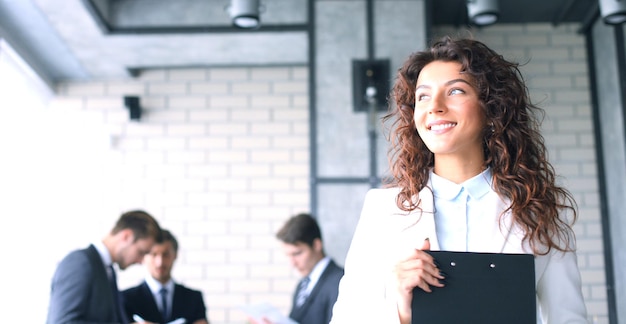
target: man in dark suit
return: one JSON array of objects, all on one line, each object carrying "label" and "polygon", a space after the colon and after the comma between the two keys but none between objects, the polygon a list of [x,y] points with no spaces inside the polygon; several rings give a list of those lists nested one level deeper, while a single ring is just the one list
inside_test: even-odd
[{"label": "man in dark suit", "polygon": [[338,295],[338,288],[339,282],[345,271],[324,253],[323,243],[320,229],[316,221],[311,215],[302,213],[290,218],[278,232],[276,236],[282,243],[284,252],[289,259],[292,265],[303,277],[297,287],[293,297],[293,306],[288,316],[300,324],[328,324],[332,316],[332,309]]},{"label": "man in dark suit", "polygon": [[150,252],[153,245],[160,240],[161,230],[157,221],[149,214],[143,211],[136,210],[123,213],[111,231],[100,241],[95,242],[85,249],[77,250],[70,253],[59,263],[52,279],[50,301],[47,319],[47,324],[78,323],[129,323],[123,311],[119,293],[117,289],[116,276],[113,264],[117,265],[122,270],[135,263],[140,263],[145,255]]},{"label": "man in dark suit", "polygon": [[123,297],[126,314],[129,318],[134,318],[139,322],[143,320],[150,323],[167,323],[175,320],[184,319],[186,324],[208,324],[206,309],[201,292],[184,286],[173,281],[171,273],[178,251],[178,243],[175,237],[168,230],[162,230],[162,242],[154,245],[152,249],[143,262],[149,274],[141,284],[123,291]]}]

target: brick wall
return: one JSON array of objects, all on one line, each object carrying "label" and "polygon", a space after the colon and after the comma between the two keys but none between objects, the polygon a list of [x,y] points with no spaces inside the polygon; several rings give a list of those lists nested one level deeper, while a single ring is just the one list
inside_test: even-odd
[{"label": "brick wall", "polygon": [[[586,52],[584,37],[576,32],[579,26],[573,24],[554,27],[548,24],[516,25],[497,24],[487,28],[470,31],[474,37],[483,41],[508,59],[522,63],[521,71],[525,78],[533,101],[546,110],[546,117],[542,125],[542,129],[549,152],[549,157],[559,177],[558,181],[572,192],[578,204],[579,210],[579,219],[575,227],[578,245],[578,260],[583,282],[583,292],[591,323],[608,323],[602,235],[592,115]],[[460,33],[457,29],[447,27],[434,30],[436,35],[450,34],[455,35]]]},{"label": "brick wall", "polygon": [[[308,71],[306,67],[290,66],[286,67],[202,68],[147,71],[134,80],[116,80],[61,84],[58,88],[59,95],[50,108],[57,111],[76,110],[103,124],[111,138],[107,153],[108,197],[101,197],[120,211],[139,207],[150,212],[179,238],[181,250],[174,272],[175,279],[192,287],[203,290],[211,323],[243,323],[245,318],[236,306],[267,301],[287,312],[290,306],[291,296],[297,277],[283,256],[274,234],[288,216],[309,209],[309,164]],[[139,122],[129,121],[129,114],[123,104],[123,95],[138,95],[144,114]],[[135,266],[121,273],[119,279],[122,288],[139,283],[144,274],[142,266]],[[102,235],[113,225],[101,229]]]}]

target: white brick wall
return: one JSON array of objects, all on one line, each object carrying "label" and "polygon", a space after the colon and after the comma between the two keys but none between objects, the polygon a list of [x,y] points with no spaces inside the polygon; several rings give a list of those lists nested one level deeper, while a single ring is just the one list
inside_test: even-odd
[{"label": "white brick wall", "polygon": [[[206,68],[150,71],[133,80],[112,80],[83,83],[64,83],[59,86],[59,94],[51,109],[96,112],[100,122],[112,131],[110,153],[117,176],[112,190],[119,193],[113,198],[102,197],[117,209],[143,208],[152,213],[164,227],[169,228],[179,237],[181,253],[174,272],[176,280],[203,291],[211,323],[244,323],[245,317],[236,307],[243,304],[268,300],[287,312],[290,306],[291,294],[297,277],[281,254],[279,242],[274,238],[275,232],[289,216],[309,209],[308,166],[308,70],[303,67],[284,67],[252,68]],[[130,122],[122,100],[123,95],[138,95],[143,109],[142,121]],[[122,288],[137,284],[143,276],[143,269],[139,265],[121,273],[119,279]],[[110,228],[99,228],[103,233]]]},{"label": "white brick wall", "polygon": [[[543,125],[543,132],[549,152],[549,156],[563,184],[573,193],[579,208],[579,220],[575,226],[578,242],[578,257],[583,283],[583,292],[591,323],[608,323],[608,318],[599,199],[591,110],[590,94],[584,36],[576,33],[579,25],[563,25],[555,28],[548,24],[518,25],[507,25],[497,24],[490,27],[471,31],[475,38],[483,41],[508,59],[527,64],[521,67],[532,97],[547,112]],[[458,35],[457,29],[441,28],[434,31],[438,35],[450,34]]]}]

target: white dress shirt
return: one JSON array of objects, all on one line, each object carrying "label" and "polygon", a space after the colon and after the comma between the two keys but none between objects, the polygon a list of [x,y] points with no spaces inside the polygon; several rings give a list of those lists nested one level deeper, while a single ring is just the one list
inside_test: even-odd
[{"label": "white dress shirt", "polygon": [[169,312],[171,313],[173,301],[174,289],[174,282],[171,278],[166,284],[162,284],[151,276],[147,274],[145,280],[160,311],[163,308],[160,291],[162,287],[163,288],[167,289],[167,294],[166,298],[169,306]]},{"label": "white dress shirt", "polygon": [[308,276],[310,281],[309,282],[306,290],[307,296],[311,293],[313,289],[319,280],[322,274],[326,268],[330,261],[330,257],[326,256],[317,263],[311,271]]},{"label": "white dress shirt", "polygon": [[112,259],[108,250],[102,241],[98,241],[92,243],[98,252],[102,260],[106,270],[108,278],[111,280],[113,274],[112,274],[110,266],[112,266]]}]

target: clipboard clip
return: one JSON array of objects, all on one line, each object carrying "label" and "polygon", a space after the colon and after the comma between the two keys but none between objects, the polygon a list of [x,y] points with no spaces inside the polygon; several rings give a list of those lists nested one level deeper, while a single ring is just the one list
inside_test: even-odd
[{"label": "clipboard clip", "polygon": [[[492,261],[489,265],[489,267],[493,269],[494,268],[496,268],[496,264],[493,262]],[[455,267],[457,266],[456,261],[450,261],[450,266]],[[435,264],[438,266],[438,265],[436,262]]]}]

